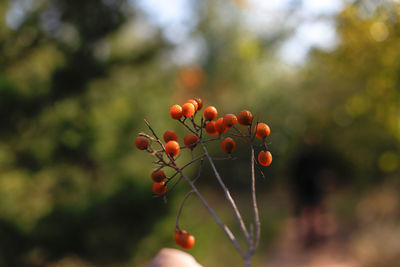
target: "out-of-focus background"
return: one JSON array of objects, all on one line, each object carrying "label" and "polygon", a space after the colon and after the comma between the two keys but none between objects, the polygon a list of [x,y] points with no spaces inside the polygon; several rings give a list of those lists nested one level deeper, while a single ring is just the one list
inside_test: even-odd
[{"label": "out-of-focus background", "polygon": [[[270,167],[264,168],[265,178],[258,175],[257,182],[262,225],[262,240],[253,260],[254,266],[400,266],[400,21],[400,2],[364,0],[205,0],[7,0],[0,4],[0,266],[144,266],[162,247],[176,247],[173,238],[177,208],[188,188],[183,182],[169,194],[167,205],[152,195],[150,174],[153,169],[151,157],[135,148],[134,139],[139,131],[147,131],[143,119],[148,119],[160,135],[167,129],[176,130],[181,142],[185,132],[169,115],[170,106],[196,96],[202,98],[206,106],[214,104],[222,114],[248,109],[271,126],[270,147],[274,160]],[[190,252],[203,266],[240,266],[240,257],[199,201],[193,197],[188,200],[181,217],[181,227],[195,235],[197,243]],[[250,221],[248,148],[239,142],[235,162],[217,162],[222,174],[246,219]],[[200,189],[226,223],[236,232],[238,228],[211,172],[206,167],[199,182]],[[222,156],[218,143],[209,145],[213,155]],[[187,169],[187,175],[195,175],[196,168]]]}]

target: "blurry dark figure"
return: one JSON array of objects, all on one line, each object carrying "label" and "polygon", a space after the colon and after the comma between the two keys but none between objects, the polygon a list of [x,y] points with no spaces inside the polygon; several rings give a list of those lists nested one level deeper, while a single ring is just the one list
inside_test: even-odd
[{"label": "blurry dark figure", "polygon": [[313,142],[304,145],[300,152],[294,160],[292,168],[291,183],[292,195],[294,199],[294,207],[296,218],[296,229],[299,242],[306,248],[312,248],[322,243],[331,234],[333,225],[329,215],[324,204],[325,197],[337,180],[338,168],[335,169],[334,162],[328,149],[324,149],[317,142]]}]

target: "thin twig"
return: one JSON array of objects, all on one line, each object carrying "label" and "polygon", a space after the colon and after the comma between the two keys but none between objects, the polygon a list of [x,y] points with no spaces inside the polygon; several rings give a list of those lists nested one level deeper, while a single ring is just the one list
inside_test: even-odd
[{"label": "thin twig", "polygon": [[254,147],[251,143],[251,184],[252,202],[254,214],[255,230],[255,234],[252,249],[252,253],[257,247],[259,242],[260,236],[260,223],[259,214],[256,197],[255,175],[254,163],[255,159]]},{"label": "thin twig", "polygon": [[243,251],[235,237],[228,227],[224,224],[222,222],[217,215],[213,209],[212,209],[204,198],[198,190],[197,188],[191,180],[177,167],[176,167],[178,172],[179,171],[181,175],[190,186],[194,192],[199,198],[200,200],[209,212],[214,218],[216,222],[221,228],[225,233],[244,259],[246,259],[247,256],[245,252]]},{"label": "thin twig", "polygon": [[237,207],[235,202],[232,197],[229,190],[224,183],[221,178],[214,164],[212,159],[209,155],[207,150],[204,144],[200,140],[200,144],[202,145],[203,150],[211,165],[215,175],[223,190],[225,194],[225,196],[228,201],[234,212],[234,214],[245,237],[248,243],[250,243],[249,234],[239,211]]},{"label": "thin twig", "polygon": [[185,119],[183,120],[178,120],[181,124],[185,126],[189,131],[193,133],[197,136],[197,132],[193,130],[185,123]]},{"label": "thin twig", "polygon": [[181,213],[182,210],[185,202],[188,197],[193,193],[195,192],[192,190],[188,192],[184,197],[182,201],[179,209],[177,215],[175,229],[176,231],[180,230],[179,225],[179,220]]}]

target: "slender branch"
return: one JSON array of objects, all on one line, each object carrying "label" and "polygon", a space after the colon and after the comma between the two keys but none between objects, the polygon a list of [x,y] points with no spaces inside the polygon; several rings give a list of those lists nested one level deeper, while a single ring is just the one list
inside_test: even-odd
[{"label": "slender branch", "polygon": [[184,197],[182,201],[179,209],[177,215],[175,229],[176,231],[180,229],[179,226],[179,219],[185,202],[188,197],[193,193],[195,192],[192,190],[188,192]]},{"label": "slender branch", "polygon": [[214,164],[212,159],[208,153],[208,152],[203,142],[199,141],[202,146],[203,150],[211,165],[216,177],[222,188],[225,194],[225,196],[233,210],[236,218],[245,237],[249,245],[250,243],[249,233],[246,227],[239,211],[237,207],[235,202],[232,197],[229,190],[224,183],[221,178]]},{"label": "slender branch", "polygon": [[178,120],[181,124],[185,126],[189,131],[193,133],[197,136],[197,132],[193,130],[185,123],[185,119],[183,120]]},{"label": "slender branch", "polygon": [[260,236],[260,223],[259,214],[256,197],[255,175],[255,170],[254,166],[255,158],[254,148],[252,144],[251,145],[251,184],[252,202],[254,214],[255,230],[255,234],[253,242],[252,251],[253,252],[257,247],[259,242]]},{"label": "slender branch", "polygon": [[[189,166],[191,164],[199,160],[202,160],[205,155],[206,154],[202,154],[197,157],[193,159],[192,160],[181,167],[179,168],[182,170]],[[177,170],[172,176],[168,178],[166,183],[167,183],[178,174],[180,173]]]}]

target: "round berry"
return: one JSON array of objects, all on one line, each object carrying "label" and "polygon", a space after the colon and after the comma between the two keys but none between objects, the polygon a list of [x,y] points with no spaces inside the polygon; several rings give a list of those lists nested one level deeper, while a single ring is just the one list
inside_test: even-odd
[{"label": "round berry", "polygon": [[221,146],[222,150],[227,153],[232,153],[235,149],[235,142],[232,138],[228,137],[226,138],[222,141]]},{"label": "round berry", "polygon": [[239,112],[238,117],[237,116],[239,124],[244,125],[251,125],[253,117],[250,111],[246,110],[242,110],[244,111]]},{"label": "round berry", "polygon": [[167,189],[167,187],[166,187],[164,182],[154,182],[153,187],[152,185],[152,190],[155,194],[160,195],[165,193]]},{"label": "round berry", "polygon": [[192,99],[189,100],[184,103],[189,103],[193,104],[194,108],[195,106],[195,111],[199,110],[198,109],[198,105],[197,101],[196,101]]},{"label": "round berry", "polygon": [[257,137],[261,139],[263,139],[268,136],[269,136],[270,132],[270,129],[268,125],[264,123],[258,123],[255,127],[254,129]]},{"label": "round berry", "polygon": [[258,155],[258,159],[259,163],[263,166],[269,166],[271,164],[272,160],[272,154],[268,151],[261,151]]},{"label": "round berry", "polygon": [[189,234],[187,231],[183,230],[177,230],[174,235],[174,239],[177,245],[178,245],[184,249],[189,249],[193,247],[195,243],[195,239],[193,235]]},{"label": "round berry", "polygon": [[204,116],[206,120],[215,120],[218,114],[217,110],[216,108],[212,106],[208,106],[204,111]]},{"label": "round berry", "polygon": [[196,145],[199,140],[197,136],[192,134],[190,134],[184,137],[184,142],[185,146],[191,149],[193,149]]},{"label": "round berry", "polygon": [[203,101],[199,98],[193,98],[193,100],[195,100],[197,102],[198,106],[198,110],[201,110],[203,106]]},{"label": "round berry", "polygon": [[178,142],[174,141],[168,141],[165,146],[165,150],[167,154],[173,157],[174,157],[178,154],[180,150],[180,146],[179,146]]},{"label": "round berry", "polygon": [[149,143],[147,139],[143,137],[139,136],[141,137],[137,137],[135,141],[135,144],[138,149],[143,150],[147,149]]},{"label": "round berry", "polygon": [[205,128],[207,133],[211,135],[217,135],[218,133],[218,132],[215,127],[215,124],[217,124],[213,121],[209,121],[208,123],[207,121]]},{"label": "round berry", "polygon": [[215,128],[217,131],[217,132],[221,134],[226,132],[228,128],[224,126],[223,122],[223,118],[219,118],[215,123]]},{"label": "round berry", "polygon": [[179,119],[181,118],[183,114],[182,113],[182,107],[179,105],[173,105],[170,110],[170,114],[173,119]]},{"label": "round berry", "polygon": [[168,130],[164,132],[163,137],[163,138],[165,142],[172,141],[177,141],[178,139],[177,135],[174,131],[170,130]]},{"label": "round berry", "polygon": [[237,119],[235,115],[233,114],[228,114],[223,117],[223,125],[227,128],[229,128],[235,126],[237,122]]},{"label": "round berry", "polygon": [[162,182],[166,177],[165,172],[160,169],[161,170],[156,170],[152,172],[151,177],[154,182]]},{"label": "round berry", "polygon": [[188,117],[192,117],[195,112],[195,106],[191,103],[185,103],[182,107],[182,112],[183,116]]}]

